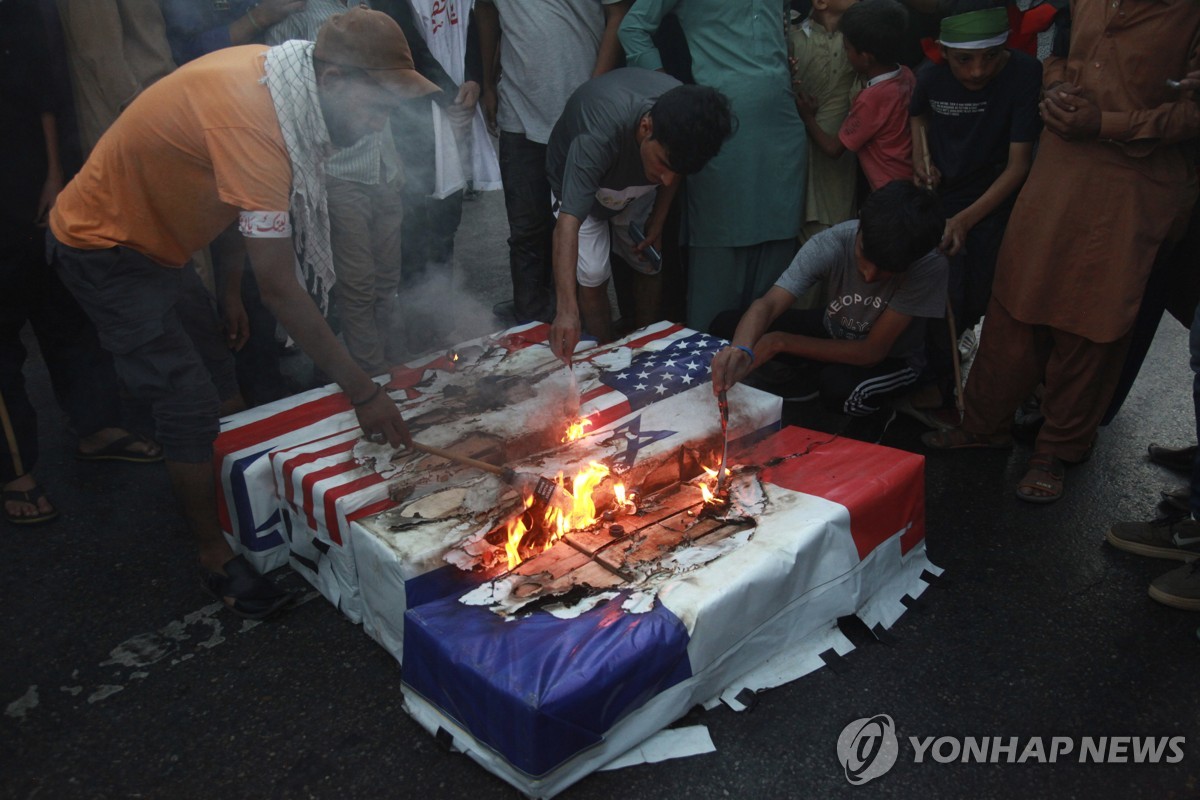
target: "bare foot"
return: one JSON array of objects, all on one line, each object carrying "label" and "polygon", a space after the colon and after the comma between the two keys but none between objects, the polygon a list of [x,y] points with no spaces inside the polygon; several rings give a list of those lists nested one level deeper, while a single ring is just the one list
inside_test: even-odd
[{"label": "bare foot", "polygon": [[[44,495],[36,498],[36,502],[30,502],[22,500],[4,500],[5,513],[9,516],[14,517],[30,518],[54,513],[55,508]],[[37,487],[37,482],[31,474],[26,474],[4,485],[2,490],[7,491],[29,492]]]}]

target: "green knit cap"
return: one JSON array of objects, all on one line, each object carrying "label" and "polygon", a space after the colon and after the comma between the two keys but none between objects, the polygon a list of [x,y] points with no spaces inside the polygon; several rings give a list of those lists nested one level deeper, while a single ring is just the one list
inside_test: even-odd
[{"label": "green knit cap", "polygon": [[1005,44],[1009,34],[1008,14],[1005,8],[992,8],[963,13],[944,18],[941,22],[939,42],[944,46],[962,49],[983,49]]}]

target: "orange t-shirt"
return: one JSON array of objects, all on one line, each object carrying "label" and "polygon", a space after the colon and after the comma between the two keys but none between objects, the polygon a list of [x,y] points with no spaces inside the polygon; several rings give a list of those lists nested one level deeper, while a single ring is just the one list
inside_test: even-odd
[{"label": "orange t-shirt", "polygon": [[243,212],[287,212],[289,203],[292,169],[271,97],[263,80],[266,46],[250,45],[220,50],[195,60],[149,87],[122,113],[98,143],[81,172],[62,190],[50,215],[50,227],[59,242],[80,249],[104,249],[119,245],[131,248],[166,266],[183,266],[193,252],[206,246]]}]

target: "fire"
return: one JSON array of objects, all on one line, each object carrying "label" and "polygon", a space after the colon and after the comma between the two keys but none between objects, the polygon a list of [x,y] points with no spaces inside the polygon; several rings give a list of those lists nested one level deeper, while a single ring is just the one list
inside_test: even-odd
[{"label": "fire", "polygon": [[[715,490],[720,470],[702,466],[704,472],[704,476],[697,484],[700,490],[704,504],[724,503],[724,499],[716,497]],[[725,473],[727,479],[732,473],[730,469],[726,467]]]},{"label": "fire", "polygon": [[637,513],[637,507],[635,501],[635,493],[630,492],[627,497],[625,486],[619,482],[614,488],[614,496],[617,509],[623,513],[629,514],[633,514]]},{"label": "fire", "polygon": [[[541,528],[549,534],[541,541],[526,541],[532,528],[525,522],[534,501],[532,495],[525,499],[526,512],[509,521],[505,546],[508,568],[513,569],[527,557],[550,548],[556,541],[569,532],[587,528],[597,523],[596,509],[592,496],[593,491],[609,473],[608,467],[593,461],[573,478],[571,492],[573,499],[573,508],[567,514],[548,506],[541,521]],[[564,477],[560,474],[558,483],[562,486]]]},{"label": "fire", "polygon": [[560,442],[567,443],[577,441],[585,435],[586,429],[592,425],[592,421],[587,418],[582,418],[569,425],[567,430]]},{"label": "fire", "polygon": [[[529,530],[525,522],[526,513],[522,513],[508,522],[508,534],[505,544],[506,555],[510,569],[521,561],[519,553],[519,545]],[[525,500],[526,511],[533,505],[534,499],[531,494]]]}]

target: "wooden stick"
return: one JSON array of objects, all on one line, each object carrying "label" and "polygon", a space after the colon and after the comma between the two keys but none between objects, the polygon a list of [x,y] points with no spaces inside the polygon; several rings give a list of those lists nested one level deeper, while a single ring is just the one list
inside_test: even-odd
[{"label": "wooden stick", "polygon": [[4,435],[10,451],[10,455],[17,477],[23,476],[25,472],[15,434],[7,408],[1,393],[0,395],[0,423],[3,427]]},{"label": "wooden stick", "polygon": [[947,294],[946,305],[946,314],[950,337],[952,361],[955,383],[955,395],[956,407],[961,419],[965,413],[964,391],[962,377],[961,364],[955,318],[949,296]]},{"label": "wooden stick", "polygon": [[506,475],[508,471],[503,467],[466,456],[442,448],[426,445],[413,440],[412,449],[449,460],[453,462],[483,470],[502,477]]},{"label": "wooden stick", "polygon": [[926,184],[927,188],[932,188],[932,169],[931,156],[928,145],[926,125],[919,125],[918,129],[920,133],[920,142],[926,174]]}]

